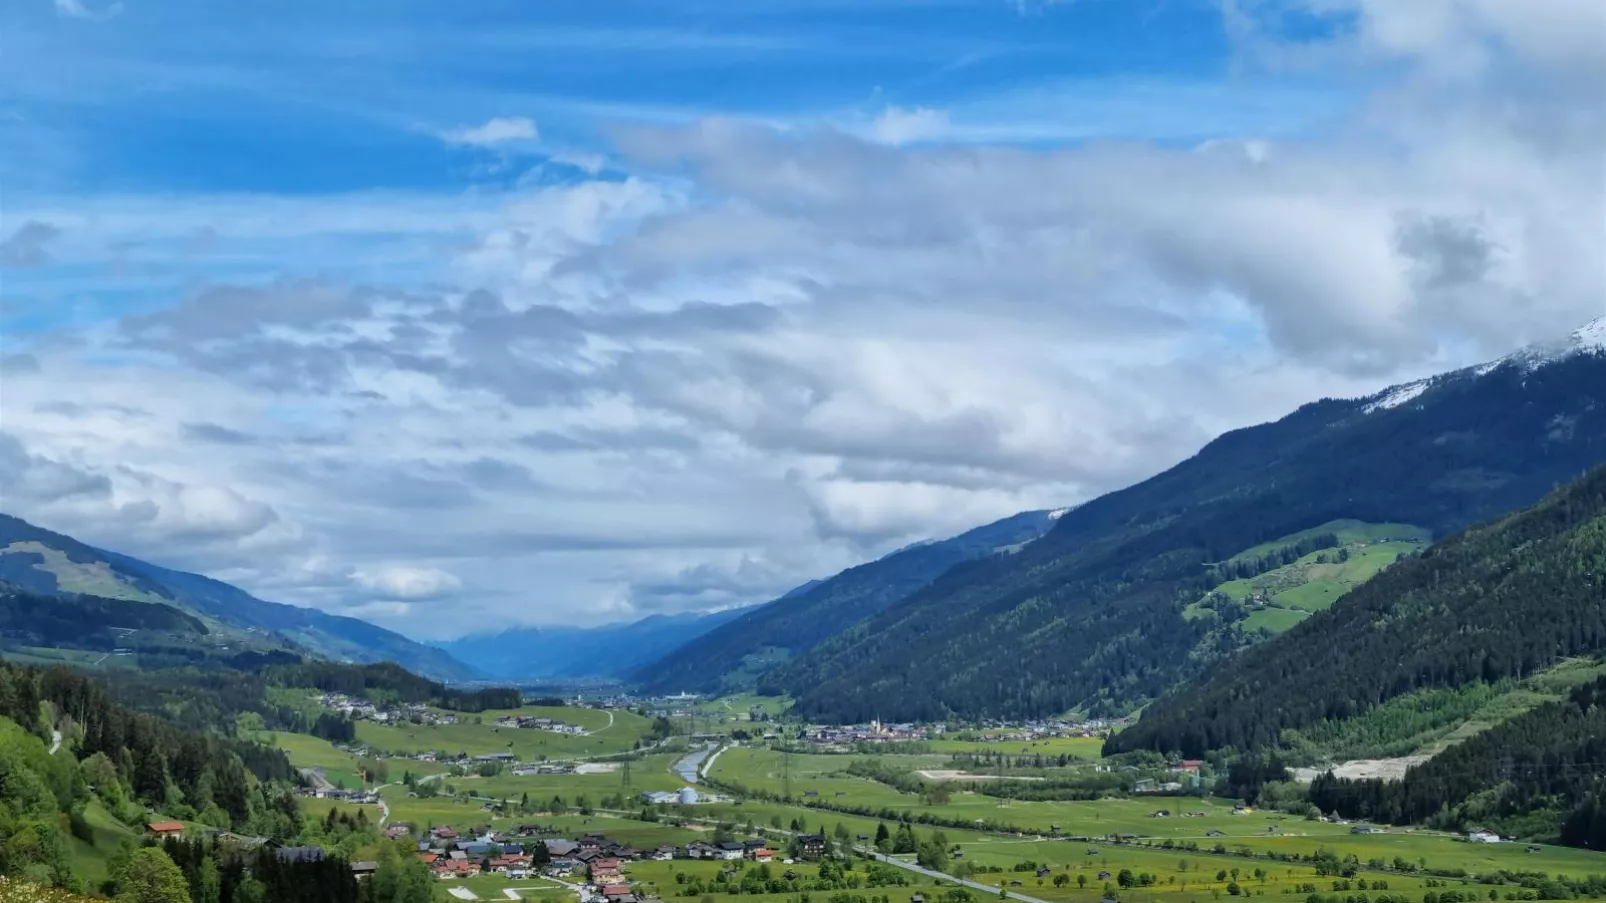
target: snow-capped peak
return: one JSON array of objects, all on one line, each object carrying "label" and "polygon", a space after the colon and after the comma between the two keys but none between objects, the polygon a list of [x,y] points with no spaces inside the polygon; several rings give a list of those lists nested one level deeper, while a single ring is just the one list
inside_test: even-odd
[{"label": "snow-capped peak", "polygon": [[1570,337],[1574,345],[1580,350],[1606,350],[1606,316],[1602,316],[1574,331]]},{"label": "snow-capped peak", "polygon": [[1485,365],[1487,369],[1509,362],[1517,364],[1529,370],[1583,353],[1606,353],[1606,315],[1574,330],[1564,339],[1531,345],[1500,360],[1491,365]]},{"label": "snow-capped peak", "polygon": [[[1481,377],[1509,363],[1528,371],[1581,354],[1606,354],[1606,315],[1571,332],[1566,338],[1534,344],[1501,358],[1456,372]],[[1430,377],[1391,387],[1361,400],[1366,402],[1363,412],[1368,414],[1401,406],[1415,399],[1431,388],[1440,377]]]}]

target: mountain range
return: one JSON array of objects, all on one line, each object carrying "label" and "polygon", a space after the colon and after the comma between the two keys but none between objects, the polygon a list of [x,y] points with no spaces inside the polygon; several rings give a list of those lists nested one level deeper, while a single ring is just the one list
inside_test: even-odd
[{"label": "mountain range", "polygon": [[586,627],[517,627],[494,633],[472,635],[441,643],[440,647],[460,661],[471,663],[475,671],[485,678],[518,681],[589,678],[617,678],[744,614],[742,608],[709,613],[657,614],[628,623]]},{"label": "mountain range", "polygon": [[991,555],[953,568],[760,676],[760,691],[793,695],[800,714],[825,721],[1045,716],[1076,710],[1105,714],[1128,713],[1260,637],[1199,613],[1198,605],[1227,582],[1216,566],[1253,549],[1338,522],[1409,527],[1434,538],[1529,504],[1606,459],[1606,321],[1596,321],[1560,342],[1357,399],[1326,399],[1308,404],[1279,421],[1227,433],[1163,474],[1071,509],[1042,538],[1009,555]]}]

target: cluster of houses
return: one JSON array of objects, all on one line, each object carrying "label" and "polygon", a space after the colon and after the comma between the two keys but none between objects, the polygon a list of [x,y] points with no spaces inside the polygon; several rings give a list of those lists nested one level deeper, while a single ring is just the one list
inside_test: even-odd
[{"label": "cluster of houses", "polygon": [[365,805],[375,805],[381,800],[376,792],[369,790],[346,790],[330,786],[323,787],[303,787],[297,792],[303,797]]},{"label": "cluster of houses", "polygon": [[867,724],[815,727],[806,732],[806,739],[816,744],[833,745],[863,742],[883,742],[923,740],[931,733],[941,733],[941,726],[928,729],[911,723],[893,724],[884,724],[878,721],[872,721]]},{"label": "cluster of houses", "polygon": [[[542,875],[579,889],[584,899],[596,903],[649,903],[632,891],[627,872],[632,861],[679,859],[772,862],[784,855],[771,849],[767,840],[759,838],[718,842],[693,841],[683,846],[664,844],[651,849],[639,849],[609,839],[599,832],[588,833],[575,840],[539,837],[542,832],[537,826],[520,825],[507,832],[482,831],[463,834],[445,825],[428,830],[418,843],[417,855],[439,879],[469,878],[485,873],[498,873],[518,881]],[[816,860],[825,857],[829,848],[824,834],[798,836],[798,853],[803,859]],[[409,837],[414,826],[401,822],[386,829],[388,838]]]},{"label": "cluster of houses", "polygon": [[335,692],[324,692],[313,698],[325,708],[354,720],[366,720],[383,724],[403,722],[422,725],[457,724],[458,717],[454,713],[433,711],[420,702],[397,706],[382,706],[363,698]]},{"label": "cluster of houses", "polygon": [[589,733],[580,726],[564,722],[558,719],[546,717],[520,716],[509,715],[498,718],[494,723],[497,727],[519,729],[536,729],[577,736],[584,736]]}]

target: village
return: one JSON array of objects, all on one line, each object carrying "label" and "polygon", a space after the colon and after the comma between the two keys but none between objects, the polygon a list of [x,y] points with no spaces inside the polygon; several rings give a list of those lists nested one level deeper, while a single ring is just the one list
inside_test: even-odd
[{"label": "village", "polygon": [[[629,873],[631,864],[646,861],[696,860],[790,865],[800,861],[817,862],[831,853],[831,845],[824,834],[802,834],[791,837],[785,850],[775,850],[767,838],[692,841],[683,845],[663,844],[644,850],[608,839],[602,832],[588,832],[575,839],[555,838],[537,825],[518,825],[501,832],[487,828],[460,833],[447,825],[424,829],[417,845],[417,856],[437,878],[448,880],[495,874],[514,880],[548,878],[576,891],[585,903],[656,903],[634,889]],[[391,840],[411,837],[416,826],[398,822],[385,830]]]}]

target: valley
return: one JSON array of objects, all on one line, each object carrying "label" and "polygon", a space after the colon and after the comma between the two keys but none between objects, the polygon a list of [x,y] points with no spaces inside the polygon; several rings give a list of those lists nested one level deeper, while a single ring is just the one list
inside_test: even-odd
[{"label": "valley", "polygon": [[[378,789],[394,825],[411,825],[415,834],[447,826],[463,837],[507,835],[528,850],[531,824],[540,839],[576,840],[591,831],[641,852],[642,860],[624,862],[622,878],[639,897],[670,900],[689,895],[703,902],[758,897],[761,903],[798,903],[797,891],[768,892],[748,879],[761,872],[785,883],[819,881],[817,863],[764,865],[745,857],[729,864],[686,860],[685,848],[719,837],[762,838],[784,852],[795,834],[815,832],[869,856],[882,829],[909,833],[917,849],[886,854],[896,862],[927,867],[900,873],[896,884],[865,885],[872,860],[861,857],[847,867],[857,892],[933,898],[963,888],[974,895],[1008,893],[1027,901],[1189,901],[1269,894],[1341,899],[1357,893],[1415,903],[1426,895],[1464,894],[1467,901],[1537,892],[1539,878],[1582,881],[1606,869],[1606,854],[1526,842],[1474,843],[1447,831],[1367,826],[1233,801],[1194,792],[1130,793],[1142,774],[1170,775],[1173,765],[1134,766],[1100,758],[1094,745],[1063,737],[893,741],[834,753],[788,741],[734,740],[754,723],[734,716],[696,722],[720,753],[693,784],[703,799],[693,804],[643,804],[644,793],[676,793],[687,782],[673,768],[685,755],[693,714],[687,710],[660,749],[610,758],[609,767],[539,774],[385,756],[391,782]],[[548,871],[557,877],[535,878],[489,872],[436,882],[434,900],[510,899],[576,900],[575,876]],[[1030,776],[1059,778],[1106,774],[1114,768],[1122,784],[1091,799],[1023,799],[1012,796]],[[1006,781],[919,780],[919,771],[955,765],[957,755],[1012,762]],[[414,728],[429,746],[451,747],[452,725]],[[291,741],[291,761],[318,756],[305,741]],[[325,811],[328,801],[307,797],[301,804],[310,817]],[[740,700],[715,699],[696,709],[738,709]],[[591,722],[601,710],[580,708],[566,717]],[[653,860],[668,845],[673,859]]]}]

